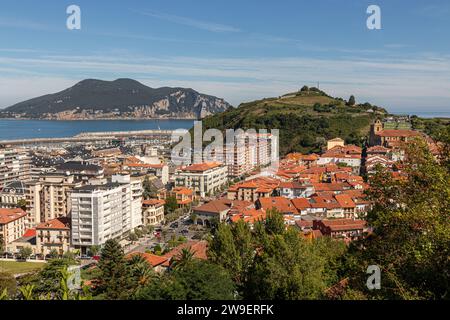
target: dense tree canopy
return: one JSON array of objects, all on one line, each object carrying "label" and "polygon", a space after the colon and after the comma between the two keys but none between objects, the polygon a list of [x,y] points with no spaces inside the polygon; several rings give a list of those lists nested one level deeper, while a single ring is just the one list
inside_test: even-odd
[{"label": "dense tree canopy", "polygon": [[[373,228],[373,234],[365,239],[353,244],[350,250],[346,265],[353,279],[352,286],[369,297],[388,299],[449,299],[450,277],[450,172],[446,160],[442,159],[441,163],[437,162],[430,153],[425,143],[420,140],[407,146],[405,169],[408,176],[404,179],[394,179],[391,174],[382,170],[371,179],[371,189],[368,196],[374,201],[374,208],[368,215],[367,220]],[[365,271],[368,265],[378,265],[382,273],[380,290],[368,291],[365,287]]]}]

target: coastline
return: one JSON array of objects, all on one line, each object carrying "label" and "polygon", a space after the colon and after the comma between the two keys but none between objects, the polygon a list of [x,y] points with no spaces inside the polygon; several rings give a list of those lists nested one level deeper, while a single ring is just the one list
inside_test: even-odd
[{"label": "coastline", "polygon": [[132,121],[138,121],[155,120],[162,121],[166,120],[170,121],[183,120],[193,120],[191,121],[200,120],[202,119],[198,118],[183,118],[179,117],[175,118],[138,118],[124,117],[122,118],[99,118],[91,119],[93,118],[77,119],[60,119],[26,118],[0,118],[0,120],[6,120],[29,121],[103,121],[107,120],[108,121],[112,120],[121,121],[127,120]]}]

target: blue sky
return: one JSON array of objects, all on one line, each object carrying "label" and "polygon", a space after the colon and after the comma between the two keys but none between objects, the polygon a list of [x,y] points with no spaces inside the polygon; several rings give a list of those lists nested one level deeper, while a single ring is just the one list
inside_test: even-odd
[{"label": "blue sky", "polygon": [[[423,112],[450,111],[450,1],[357,0],[281,1],[242,0],[150,1],[23,1],[2,1],[0,16],[0,108],[38,95],[59,91],[85,78],[113,79],[126,77],[133,78],[153,87],[166,86],[191,87],[201,92],[222,97],[234,105],[262,97],[277,96],[320,81],[321,88],[334,95],[346,98],[353,93],[360,102],[368,101],[383,106],[394,112]],[[81,8],[81,30],[67,30],[66,25],[66,7],[74,3]],[[381,7],[382,30],[370,30],[366,28],[367,8],[371,3]]]}]

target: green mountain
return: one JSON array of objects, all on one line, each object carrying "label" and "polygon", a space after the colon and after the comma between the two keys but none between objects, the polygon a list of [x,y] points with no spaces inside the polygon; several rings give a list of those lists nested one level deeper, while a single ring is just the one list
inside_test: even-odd
[{"label": "green mountain", "polygon": [[3,110],[2,113],[6,116],[13,116],[18,115],[23,117],[44,118],[54,117],[67,118],[86,117],[90,116],[101,117],[123,116],[137,118],[153,118],[170,117],[199,118],[226,110],[230,105],[222,99],[200,93],[190,88],[172,88],[168,87],[156,88],[151,88],[131,79],[118,79],[114,81],[105,81],[93,79],[86,79],[69,88],[57,93],[49,94],[18,103]]},{"label": "green mountain", "polygon": [[315,88],[304,87],[302,90],[275,98],[269,98],[241,104],[238,108],[231,108],[224,112],[203,118],[203,126],[204,130],[211,128],[223,129],[248,129],[252,128],[259,129],[280,129],[280,153],[283,155],[290,152],[318,152],[326,144],[326,140],[340,136],[347,143],[362,145],[369,133],[370,125],[376,117],[384,116],[388,112],[384,109],[367,103],[350,106],[348,102],[340,98],[334,98]]}]

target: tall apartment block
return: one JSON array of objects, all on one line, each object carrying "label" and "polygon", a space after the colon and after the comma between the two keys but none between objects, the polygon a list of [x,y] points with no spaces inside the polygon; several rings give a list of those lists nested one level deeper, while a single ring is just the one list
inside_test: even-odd
[{"label": "tall apartment block", "polygon": [[30,179],[31,175],[31,158],[28,152],[25,150],[17,148],[0,148],[0,189],[2,189],[6,184],[16,180],[24,181]]},{"label": "tall apartment block", "polygon": [[84,254],[91,245],[103,245],[108,239],[118,239],[131,230],[131,197],[130,184],[113,183],[111,182],[101,185],[88,185],[74,189],[71,195],[72,211],[71,210],[72,240],[72,246],[80,249]]}]

